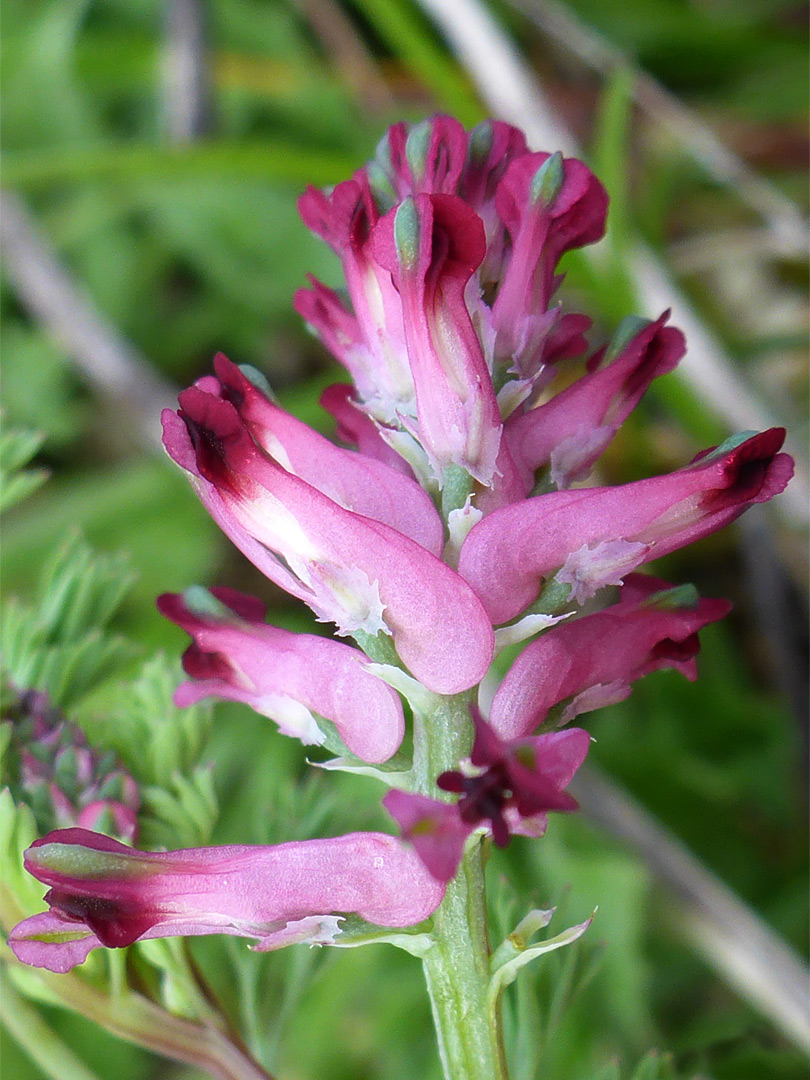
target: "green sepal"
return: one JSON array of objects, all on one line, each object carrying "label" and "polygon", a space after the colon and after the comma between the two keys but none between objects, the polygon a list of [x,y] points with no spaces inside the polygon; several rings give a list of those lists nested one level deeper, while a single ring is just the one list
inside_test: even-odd
[{"label": "green sepal", "polygon": [[455,464],[450,464],[443,470],[441,495],[442,499],[442,515],[446,521],[452,511],[462,509],[474,491],[474,479],[467,470]]},{"label": "green sepal", "polygon": [[496,950],[491,959],[491,976],[488,994],[490,1008],[495,1010],[500,993],[516,979],[520,969],[538,957],[572,943],[584,934],[590,925],[596,912],[585,922],[570,927],[554,937],[532,945],[528,941],[536,931],[547,926],[555,910],[546,911],[538,909],[530,912]]},{"label": "green sepal", "polygon": [[558,150],[547,158],[537,171],[532,179],[530,191],[530,199],[533,204],[539,203],[547,209],[551,206],[562,188],[565,179],[562,154]]},{"label": "green sepal", "polygon": [[694,585],[689,583],[659,591],[647,597],[641,602],[640,607],[645,608],[654,608],[661,611],[692,610],[698,606],[700,599],[698,591]]},{"label": "green sepal", "polygon": [[650,324],[650,320],[630,314],[621,321],[610,341],[605,353],[604,362],[609,363],[616,359],[636,336]]},{"label": "green sepal", "polygon": [[753,430],[748,430],[731,435],[713,450],[692,463],[691,467],[698,468],[721,458],[745,442],[759,433]]},{"label": "green sepal", "polygon": [[257,389],[275,403],[277,399],[267,378],[260,370],[252,365],[246,364],[238,365],[240,371],[249,382]]},{"label": "green sepal", "polygon": [[390,944],[420,958],[425,956],[435,943],[431,935],[432,920],[428,920],[415,926],[394,930],[382,929],[356,916],[352,915],[344,918],[340,924],[340,931],[331,947],[352,948],[376,944]]},{"label": "green sepal", "polygon": [[310,765],[328,771],[335,771],[366,776],[376,779],[390,787],[396,787],[403,790],[412,790],[414,785],[413,773],[409,762],[404,755],[398,754],[387,762],[377,765],[368,764],[350,755],[329,759],[323,762],[308,760]]},{"label": "green sepal", "polygon": [[412,127],[407,137],[405,149],[405,154],[413,179],[418,182],[423,180],[433,128],[433,122],[429,118],[421,121]]},{"label": "green sepal", "polygon": [[413,197],[408,197],[402,201],[396,212],[394,222],[394,239],[399,263],[404,271],[413,271],[416,267],[419,259],[420,237],[420,225],[419,216]]}]

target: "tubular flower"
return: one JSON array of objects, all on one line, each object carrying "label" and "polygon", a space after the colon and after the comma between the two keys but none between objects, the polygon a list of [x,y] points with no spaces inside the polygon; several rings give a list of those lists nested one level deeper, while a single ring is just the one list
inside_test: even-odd
[{"label": "tubular flower", "polygon": [[498,846],[507,847],[511,833],[527,832],[531,835],[541,835],[545,831],[547,811],[573,811],[579,804],[562,789],[569,783],[587,755],[590,740],[586,731],[575,729],[506,742],[473,708],[475,738],[470,759],[474,771],[447,770],[435,780],[439,789],[460,795],[458,802],[452,805],[420,795],[391,790],[382,802],[400,825],[428,870],[438,881],[448,881],[454,876],[468,836],[485,822]]},{"label": "tubular flower", "polygon": [[654,378],[672,371],[685,352],[685,341],[681,331],[664,325],[668,317],[666,313],[653,323],[631,318],[620,329],[607,349],[598,350],[588,362],[588,373],[544,404],[509,417],[505,424],[505,437],[513,458],[521,473],[527,495],[534,484],[537,470],[550,465],[550,479],[559,489],[568,488],[574,480],[584,479],[597,459],[639,401]]},{"label": "tubular flower", "polygon": [[500,508],[472,528],[461,549],[458,571],[471,583],[495,624],[506,622],[522,612],[537,596],[543,581],[556,575],[558,582],[570,584],[573,597],[580,603],[607,585],[619,584],[625,575],[645,563],[691,543],[733,521],[751,505],[769,500],[784,489],[794,471],[791,457],[778,452],[784,440],[785,430],[776,428],[757,435],[739,436],[699,457],[677,472],[616,487],[600,487],[554,492]]},{"label": "tubular flower", "polygon": [[621,701],[629,695],[634,681],[660,668],[674,668],[693,681],[697,676],[698,630],[728,614],[732,606],[725,600],[699,599],[689,587],[675,589],[669,583],[646,575],[632,574],[620,590],[618,603],[594,614],[557,625],[528,646],[512,665],[492,700],[489,722],[502,738],[517,738],[531,733],[545,721],[551,708],[565,703],[559,719],[562,724],[585,712]]},{"label": "tubular flower", "polygon": [[[485,673],[493,652],[493,631],[482,607],[467,583],[425,546],[396,528],[401,512],[396,499],[380,492],[382,470],[392,480],[395,494],[409,480],[393,469],[357,454],[358,473],[371,463],[375,471],[363,479],[353,474],[350,480],[366,488],[368,504],[375,500],[376,519],[345,506],[291,470],[278,462],[288,456],[283,443],[272,457],[257,444],[236,406],[222,395],[221,384],[211,379],[180,394],[180,412],[164,412],[165,443],[171,456],[191,474],[204,505],[235,544],[274,582],[309,604],[319,617],[336,623],[340,634],[389,632],[404,662],[432,691],[454,694],[475,684]],[[340,479],[327,476],[312,478],[335,495]],[[431,505],[424,521],[423,540],[437,514]]]},{"label": "tubular flower", "polygon": [[416,924],[432,913],[441,901],[444,889],[424,870],[415,854],[393,837],[377,833],[354,833],[332,838],[289,843],[268,847],[231,846],[162,852],[139,852],[104,836],[81,829],[58,830],[35,842],[24,855],[27,870],[49,888],[46,898],[51,910],[23,921],[12,932],[9,945],[23,962],[61,972],[70,970],[98,946],[123,947],[143,938],[221,934],[257,938],[254,948],[264,952],[296,942],[330,944],[339,936],[341,917],[351,913],[382,927],[402,927]]},{"label": "tubular flower", "polygon": [[309,634],[297,634],[265,624],[262,602],[226,588],[210,591],[194,589],[183,595],[165,594],[158,599],[159,611],[191,634],[193,641],[183,656],[183,667],[193,680],[179,686],[174,699],[179,706],[187,706],[209,695],[243,702],[277,722],[281,731],[310,744],[322,744],[326,737],[318,722],[321,716],[332,722],[349,750],[367,762],[381,762],[393,756],[403,739],[404,721],[399,697],[392,689],[369,672],[369,663],[361,652],[346,645]]}]

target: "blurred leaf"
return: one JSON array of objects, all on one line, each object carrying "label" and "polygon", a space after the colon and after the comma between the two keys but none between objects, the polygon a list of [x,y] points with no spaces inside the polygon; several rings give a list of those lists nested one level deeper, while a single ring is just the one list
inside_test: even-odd
[{"label": "blurred leaf", "polygon": [[226,179],[252,177],[299,186],[311,183],[317,186],[336,182],[353,171],[355,161],[340,154],[287,145],[273,145],[269,140],[253,145],[247,142],[230,143],[224,139],[214,142],[178,147],[156,147],[152,144],[109,144],[90,149],[67,147],[56,152],[27,150],[7,154],[4,160],[4,184],[29,192],[61,184],[102,180],[127,186],[135,180],[200,177]]},{"label": "blurred leaf", "polygon": [[107,626],[132,584],[133,574],[124,558],[95,555],[83,541],[74,535],[56,551],[42,569],[37,601],[34,605],[24,606],[13,600],[8,602],[2,614],[2,634],[4,642],[3,667],[10,681],[21,690],[34,689],[46,691],[54,704],[63,707],[74,704],[95,685],[123,667],[133,654],[133,648],[121,638],[108,633]]},{"label": "blurred leaf", "polygon": [[453,114],[466,126],[473,126],[484,117],[483,109],[465,77],[436,42],[421,12],[413,6],[400,3],[395,0],[352,0],[384,39],[392,50],[433,92],[441,108]]},{"label": "blurred leaf", "polygon": [[41,433],[21,430],[6,430],[5,425],[0,435],[0,511],[6,510],[13,505],[24,500],[47,479],[48,473],[46,469],[25,469],[44,441],[44,437]]}]

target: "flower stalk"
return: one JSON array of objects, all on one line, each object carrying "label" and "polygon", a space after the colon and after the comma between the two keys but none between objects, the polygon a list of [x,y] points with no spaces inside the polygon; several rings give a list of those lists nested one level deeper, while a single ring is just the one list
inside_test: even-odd
[{"label": "flower stalk", "polygon": [[[485,879],[485,842],[477,838],[466,849],[455,877],[449,882],[444,899],[433,916],[433,946],[422,959],[445,1080],[506,1080],[508,1074],[500,1020],[500,1007],[490,1011],[487,1002],[490,979],[491,950],[488,931]],[[436,793],[435,777],[470,755],[473,739],[473,726],[470,716],[470,693],[446,699],[434,694],[435,708],[430,714],[424,709],[414,716],[414,775],[416,792],[428,796]]]}]

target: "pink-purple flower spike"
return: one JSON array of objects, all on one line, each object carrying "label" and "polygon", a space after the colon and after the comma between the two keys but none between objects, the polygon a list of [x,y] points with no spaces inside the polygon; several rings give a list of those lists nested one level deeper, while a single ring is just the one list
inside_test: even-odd
[{"label": "pink-purple flower spike", "polygon": [[[352,379],[328,388],[320,402],[338,425],[332,442],[278,407],[261,374],[216,356],[214,370],[181,393],[178,410],[163,413],[165,446],[223,532],[262,573],[359,646],[268,626],[262,602],[227,589],[163,595],[159,609],[192,635],[176,700],[183,706],[207,695],[237,700],[274,719],[282,732],[335,749],[324,728],[332,724],[351,759],[331,763],[402,783],[383,800],[407,842],[371,831],[264,848],[236,847],[142,853],[80,828],[50,834],[29,848],[25,865],[48,889],[49,910],[17,925],[10,945],[24,962],[66,972],[99,945],[118,946],[149,937],[219,933],[255,938],[260,950],[302,941],[330,943],[347,913],[388,928],[416,925],[433,913],[483,835],[504,847],[515,834],[542,836],[551,812],[577,808],[565,789],[589,752],[588,732],[565,725],[580,714],[627,697],[635,680],[666,666],[695,678],[699,630],[728,613],[729,605],[635,572],[647,563],[705,536],[782,491],[793,473],[780,428],[734,437],[671,474],[614,487],[586,485],[600,456],[655,379],[674,370],[687,345],[667,313],[625,320],[607,345],[589,346],[590,319],[558,302],[561,256],[604,235],[607,193],[585,164],[556,152],[531,152],[521,131],[493,120],[467,131],[451,117],[437,116],[415,125],[395,124],[380,143],[374,160],[328,192],[309,188],[298,201],[303,222],[338,254],[345,279],[345,295],[314,279],[295,295],[295,307]],[[450,914],[427,932],[455,936],[447,952],[458,963],[473,949],[468,980],[489,971],[486,936]],[[526,646],[493,690],[495,646],[523,641]],[[414,725],[413,761],[404,753],[405,713],[399,693],[407,694]],[[541,593],[555,602],[533,610]]]}]

